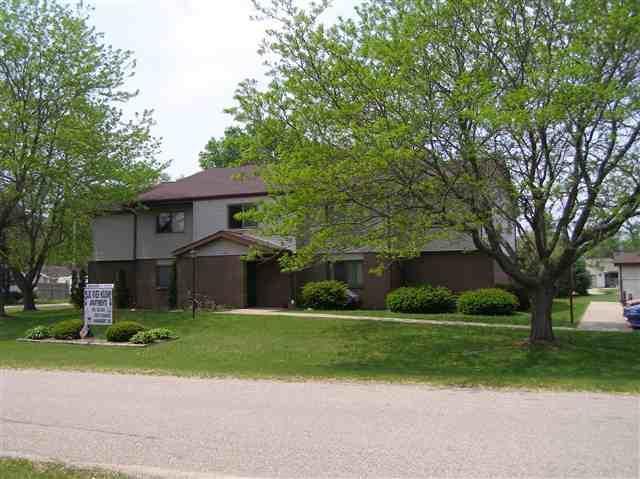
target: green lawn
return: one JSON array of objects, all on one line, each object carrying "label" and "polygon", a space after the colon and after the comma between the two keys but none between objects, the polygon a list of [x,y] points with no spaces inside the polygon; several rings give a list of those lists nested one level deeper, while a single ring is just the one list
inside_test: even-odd
[{"label": "green lawn", "polygon": [[0,458],[0,477],[3,479],[126,479],[127,476],[119,474],[96,470],[82,470],[63,466],[58,464],[34,462],[20,459],[14,459]]},{"label": "green lawn", "polygon": [[[385,310],[355,310],[315,311],[299,310],[299,312],[306,314],[320,313],[359,316],[385,317],[414,319],[437,320],[499,324],[529,325],[530,313],[526,312],[520,312],[507,316],[475,316],[456,313],[448,314],[416,314],[396,313]],[[559,298],[554,301],[552,317],[554,326],[571,327],[576,327],[591,301],[607,301],[612,296],[608,294],[600,296],[583,296],[574,298],[574,325],[570,321],[570,310],[568,298]]]},{"label": "green lawn", "polygon": [[0,320],[0,367],[69,369],[138,372],[187,376],[231,376],[253,378],[326,378],[426,382],[444,385],[543,388],[640,392],[640,364],[637,360],[638,334],[559,331],[557,348],[523,346],[526,331],[495,328],[474,328],[337,320],[305,320],[291,317],[202,314],[193,322],[188,313],[161,313],[147,312],[123,313],[120,318],[139,320],[147,326],[171,328],[180,336],[179,340],[139,349],[76,346],[72,345],[23,343],[15,341],[28,327],[80,316],[75,310],[67,310],[18,313],[12,319]]}]

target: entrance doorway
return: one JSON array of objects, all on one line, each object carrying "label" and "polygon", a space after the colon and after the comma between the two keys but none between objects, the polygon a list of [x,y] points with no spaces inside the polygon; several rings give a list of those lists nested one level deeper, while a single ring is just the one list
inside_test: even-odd
[{"label": "entrance doorway", "polygon": [[251,262],[245,262],[246,268],[246,285],[247,303],[247,307],[257,307],[257,262]]}]

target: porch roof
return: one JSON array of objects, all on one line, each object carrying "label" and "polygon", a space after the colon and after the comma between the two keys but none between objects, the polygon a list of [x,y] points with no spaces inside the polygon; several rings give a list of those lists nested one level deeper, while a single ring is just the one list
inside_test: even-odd
[{"label": "porch roof", "polygon": [[207,236],[176,249],[171,253],[175,256],[181,256],[193,250],[197,250],[213,242],[220,240],[226,240],[249,247],[256,247],[273,251],[291,251],[292,249],[288,241],[284,240],[267,239],[258,237],[245,230],[221,230],[213,234]]},{"label": "porch roof", "polygon": [[640,264],[640,253],[619,253],[614,255],[614,264],[618,265],[621,264]]}]

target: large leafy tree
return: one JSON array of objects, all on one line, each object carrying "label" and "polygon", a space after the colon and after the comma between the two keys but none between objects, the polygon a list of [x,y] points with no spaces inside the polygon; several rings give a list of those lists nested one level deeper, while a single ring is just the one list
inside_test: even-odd
[{"label": "large leafy tree", "polygon": [[638,144],[640,132],[640,4],[628,1],[496,0],[369,0],[358,7],[356,19],[341,19],[329,27],[320,22],[326,1],[303,11],[290,0],[275,0],[259,10],[276,25],[268,34],[263,49],[270,67],[271,81],[263,90],[250,80],[239,85],[235,116],[254,133],[243,157],[261,166],[257,170],[274,193],[274,200],[263,205],[260,212],[266,233],[301,236],[306,241],[286,266],[297,268],[331,251],[362,246],[379,251],[381,259],[399,259],[413,256],[437,232],[469,235],[477,249],[491,256],[513,280],[529,289],[533,300],[530,341],[554,340],[550,312],[558,280],[586,251],[615,234],[630,217],[638,215],[640,200],[640,163]]},{"label": "large leafy tree", "polygon": [[62,2],[38,0],[0,0],[0,198],[0,227],[6,235],[0,255],[11,268],[18,285],[23,292],[25,309],[34,309],[33,292],[44,264],[55,253],[59,259],[69,251],[75,227],[88,225],[88,218],[100,208],[129,199],[138,191],[155,182],[164,166],[154,160],[159,143],[149,133],[153,122],[149,111],[126,121],[119,106],[136,95],[123,89],[124,81],[132,72],[134,64],[129,52],[114,49],[102,42],[102,38],[88,23],[88,11],[81,6],[71,7]]},{"label": "large leafy tree", "polygon": [[241,128],[232,126],[225,129],[223,137],[218,138],[212,137],[206,144],[204,149],[199,155],[199,160],[200,166],[204,169],[227,167],[233,166],[237,164],[241,157],[243,144],[247,137],[247,135]]}]

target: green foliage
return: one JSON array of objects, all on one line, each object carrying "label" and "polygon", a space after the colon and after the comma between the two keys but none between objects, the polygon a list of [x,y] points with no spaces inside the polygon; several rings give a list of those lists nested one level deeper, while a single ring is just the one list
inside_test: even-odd
[{"label": "green foliage", "polygon": [[51,329],[51,335],[56,339],[66,340],[73,339],[80,339],[80,332],[84,325],[83,321],[79,319],[70,319],[54,324]]},{"label": "green foliage", "polygon": [[12,305],[18,304],[22,301],[23,295],[19,291],[10,291],[7,296],[7,303],[5,304]]},{"label": "green foliage", "polygon": [[75,269],[72,273],[71,300],[73,305],[80,309],[84,309],[84,295],[86,284],[86,272],[82,268],[79,273]]},{"label": "green foliage", "polygon": [[28,339],[40,340],[50,338],[52,335],[51,328],[45,325],[41,325],[32,328],[26,331],[24,337]]},{"label": "green foliage", "polygon": [[142,330],[136,333],[128,341],[135,344],[148,344],[153,343],[156,339],[153,334],[149,331]]},{"label": "green foliage", "polygon": [[152,336],[154,340],[163,340],[176,339],[177,337],[174,332],[169,329],[165,328],[155,328],[148,331]]},{"label": "green foliage", "polygon": [[[180,336],[181,340],[137,351],[126,348],[94,348],[30,345],[15,341],[30,327],[79,316],[79,311],[68,309],[12,313],[14,320],[0,321],[0,364],[5,368],[58,369],[208,377],[232,377],[293,379],[366,380],[430,383],[463,386],[517,387],[533,389],[604,390],[640,394],[640,377],[635,367],[638,355],[638,336],[626,333],[577,333],[573,331],[557,331],[559,347],[521,345],[524,331],[515,329],[448,326],[401,325],[382,322],[341,319],[316,321],[290,317],[270,318],[262,316],[202,313],[193,321],[190,314],[147,311],[123,312],[124,319],[138,321],[149,328],[170,327]],[[566,300],[556,300],[557,310],[554,314],[554,323],[563,317],[562,325],[568,325],[568,309]],[[594,297],[576,297],[583,310]],[[511,320],[518,316],[525,325],[528,318],[513,314],[496,320]],[[102,328],[95,328],[97,336],[103,334]]]},{"label": "green foliage", "polygon": [[346,307],[348,300],[348,288],[346,284],[342,282],[333,280],[327,280],[323,281],[309,282],[303,286],[300,296],[300,302],[303,307],[317,309],[340,309]]},{"label": "green foliage", "polygon": [[224,136],[218,139],[212,137],[206,145],[204,151],[200,152],[199,157],[200,166],[205,169],[237,166],[242,154],[243,145],[247,138],[247,134],[239,127],[229,127],[225,129]]},{"label": "green foliage", "polygon": [[[588,295],[588,290],[591,286],[591,277],[586,268],[586,261],[581,258],[573,265],[574,283],[574,292],[578,295]],[[557,297],[567,297],[570,295],[571,287],[571,282],[570,273],[565,273],[557,283]]]},{"label": "green foliage", "polygon": [[177,277],[177,265],[175,260],[172,265],[169,285],[168,292],[168,297],[169,309],[174,310],[177,308],[178,302]]},{"label": "green foliage", "polygon": [[[364,2],[352,18],[342,18],[327,27],[323,13],[327,2],[316,2],[305,10],[289,0],[271,0],[258,11],[277,26],[270,29],[263,48],[269,68],[269,82],[242,82],[236,93],[235,119],[251,132],[242,154],[244,162],[256,164],[269,190],[277,194],[261,208],[259,222],[264,235],[297,237],[304,231],[305,242],[292,255],[281,258],[286,267],[295,270],[335,252],[364,248],[380,252],[382,260],[415,257],[436,233],[469,234],[477,248],[490,254],[513,280],[532,289],[546,288],[581,255],[618,231],[640,209],[640,101],[638,97],[640,34],[636,2],[614,0],[604,5],[590,0],[530,2],[511,0],[413,2],[398,0]],[[513,239],[529,244],[526,269],[519,249],[513,248]],[[552,339],[549,329],[536,327],[533,339]],[[548,317],[534,317],[532,325],[548,324]]]},{"label": "green foliage", "polygon": [[518,301],[517,311],[529,311],[531,307],[531,300],[529,290],[525,287],[512,283],[510,284],[504,284],[496,285],[495,287],[509,292],[517,297]]},{"label": "green foliage", "polygon": [[155,160],[160,144],[150,133],[153,121],[150,111],[125,116],[121,107],[137,94],[123,89],[135,66],[130,52],[113,48],[104,43],[104,37],[93,28],[89,8],[61,0],[38,0],[26,1],[0,0],[2,51],[0,58],[0,137],[3,153],[0,158],[0,229],[7,236],[3,254],[12,268],[20,272],[23,291],[36,287],[42,265],[52,260],[77,264],[90,255],[90,223],[92,216],[108,205],[129,202],[139,192],[156,183],[164,165]]},{"label": "green foliage", "polygon": [[139,323],[131,321],[122,321],[114,324],[107,329],[106,334],[107,340],[111,342],[127,342],[137,333],[147,329]]},{"label": "green foliage", "polygon": [[114,293],[115,295],[116,304],[117,308],[122,309],[129,308],[130,304],[130,295],[129,290],[127,286],[126,273],[123,269],[118,270]]},{"label": "green foliage", "polygon": [[513,294],[498,288],[486,288],[466,292],[460,295],[458,302],[458,306],[461,313],[472,315],[511,315],[517,308],[519,303],[517,297]]},{"label": "green foliage", "polygon": [[413,287],[405,287],[399,288],[389,293],[386,298],[386,304],[388,309],[394,312],[431,314],[453,312],[456,308],[456,297],[450,290],[444,287],[436,287],[428,285]]}]

